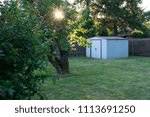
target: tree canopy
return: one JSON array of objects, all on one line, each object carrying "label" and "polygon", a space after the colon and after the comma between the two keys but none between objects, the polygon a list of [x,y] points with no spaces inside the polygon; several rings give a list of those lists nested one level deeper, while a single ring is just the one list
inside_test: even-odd
[{"label": "tree canopy", "polygon": [[[105,30],[108,29],[113,32],[112,33],[113,35],[117,35],[120,33],[126,32],[127,31],[131,32],[132,30],[137,29],[144,31],[145,31],[145,27],[143,24],[142,16],[143,14],[143,10],[140,6],[142,0],[90,0],[92,1],[84,0],[76,0],[75,3],[75,4],[79,4],[84,7],[82,11],[87,11],[89,16],[94,20],[96,28],[98,29],[97,31],[98,35],[99,34],[101,35],[101,31]],[[100,31],[100,33],[99,33],[98,32]],[[86,20],[86,17],[85,18]]]}]

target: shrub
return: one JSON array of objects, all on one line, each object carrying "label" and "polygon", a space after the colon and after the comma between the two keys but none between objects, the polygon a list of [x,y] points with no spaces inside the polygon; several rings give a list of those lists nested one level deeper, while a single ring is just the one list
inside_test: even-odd
[{"label": "shrub", "polygon": [[44,54],[42,53],[42,49],[41,47],[43,46],[42,41],[37,34],[36,30],[35,30],[37,26],[37,22],[36,24],[37,18],[35,14],[34,15],[34,10],[28,7],[28,5],[25,6],[20,3],[15,2],[11,1],[10,2],[6,2],[5,5],[1,6],[0,9],[1,14],[0,19],[0,99],[29,99],[36,93],[40,95],[40,85],[42,82],[45,76],[33,75],[34,71],[38,69],[44,69],[43,64],[43,60]]},{"label": "shrub", "polygon": [[145,37],[144,33],[143,32],[139,30],[136,30],[132,32],[131,35],[132,37],[137,38],[141,38]]}]

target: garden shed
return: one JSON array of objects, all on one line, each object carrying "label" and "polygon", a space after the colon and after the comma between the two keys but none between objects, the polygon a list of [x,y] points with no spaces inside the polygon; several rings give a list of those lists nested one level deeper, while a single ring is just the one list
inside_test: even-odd
[{"label": "garden shed", "polygon": [[93,43],[88,47],[86,49],[86,57],[95,58],[105,59],[118,58],[124,58],[128,57],[128,39],[120,37],[95,37],[87,39]]}]

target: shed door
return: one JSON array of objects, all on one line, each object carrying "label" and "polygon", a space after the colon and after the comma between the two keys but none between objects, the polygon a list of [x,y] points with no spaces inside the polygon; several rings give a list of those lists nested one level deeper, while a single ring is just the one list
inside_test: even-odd
[{"label": "shed door", "polygon": [[101,51],[102,53],[101,46],[101,40],[92,40],[92,48],[91,52],[92,54],[92,58],[101,58],[101,53],[102,55]]},{"label": "shed door", "polygon": [[91,57],[91,47],[86,47],[86,57]]}]

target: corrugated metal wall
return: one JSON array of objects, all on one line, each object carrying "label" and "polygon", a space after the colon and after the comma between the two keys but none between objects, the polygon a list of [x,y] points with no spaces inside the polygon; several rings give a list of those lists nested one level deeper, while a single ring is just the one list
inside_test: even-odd
[{"label": "corrugated metal wall", "polygon": [[107,40],[107,58],[124,58],[128,57],[128,40]]}]

